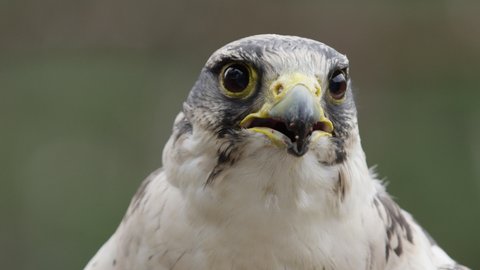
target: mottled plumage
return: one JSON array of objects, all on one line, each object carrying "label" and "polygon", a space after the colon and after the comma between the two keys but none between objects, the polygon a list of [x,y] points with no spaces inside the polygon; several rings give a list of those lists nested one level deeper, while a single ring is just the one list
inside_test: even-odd
[{"label": "mottled plumage", "polygon": [[400,209],[369,169],[361,146],[347,58],[333,49],[319,42],[297,37],[273,35],[259,35],[235,41],[216,51],[207,62],[175,121],[172,135],[163,151],[163,168],[156,171],[142,183],[118,229],[86,266],[87,270],[104,269],[178,269],[218,270],[235,269],[312,269],[339,270],[356,269],[379,270],[410,269],[414,270],[467,269],[454,262],[412,218],[408,213]]}]

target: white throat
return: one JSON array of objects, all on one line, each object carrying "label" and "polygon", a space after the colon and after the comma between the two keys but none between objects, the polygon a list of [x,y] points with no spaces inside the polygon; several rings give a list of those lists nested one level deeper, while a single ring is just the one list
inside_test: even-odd
[{"label": "white throat", "polygon": [[265,226],[269,228],[286,220],[290,223],[317,224],[326,220],[342,218],[361,213],[358,209],[369,203],[376,191],[376,182],[371,180],[363,151],[358,140],[350,144],[351,148],[347,158],[343,163],[335,165],[326,165],[318,161],[318,156],[312,151],[321,151],[314,148],[323,148],[328,144],[327,137],[301,158],[296,157],[272,145],[266,145],[260,138],[254,138],[243,148],[241,157],[232,164],[228,164],[218,173],[210,184],[205,184],[217,164],[219,146],[211,139],[211,135],[194,128],[194,134],[174,141],[173,136],[166,146],[164,153],[164,161],[167,177],[173,185],[179,188],[191,208],[190,214],[194,220],[203,220],[200,222],[225,223],[234,224],[238,226]]}]

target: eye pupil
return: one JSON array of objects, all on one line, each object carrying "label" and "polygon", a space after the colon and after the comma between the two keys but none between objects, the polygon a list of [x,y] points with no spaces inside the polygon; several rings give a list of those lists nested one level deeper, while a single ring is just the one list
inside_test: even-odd
[{"label": "eye pupil", "polygon": [[239,64],[233,64],[225,69],[223,76],[223,84],[226,89],[231,92],[237,93],[241,92],[246,89],[249,84],[250,78],[249,72],[247,68],[243,65]]},{"label": "eye pupil", "polygon": [[339,99],[343,98],[347,89],[347,84],[345,75],[343,71],[341,70],[337,70],[339,71],[334,72],[329,82],[329,89],[331,96],[335,99]]}]

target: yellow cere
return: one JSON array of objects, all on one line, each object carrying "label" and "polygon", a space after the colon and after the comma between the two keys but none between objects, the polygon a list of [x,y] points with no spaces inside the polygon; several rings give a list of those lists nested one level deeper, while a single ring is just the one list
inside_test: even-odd
[{"label": "yellow cere", "polygon": [[303,85],[309,89],[315,96],[319,97],[321,94],[321,88],[318,82],[314,76],[308,76],[304,74],[295,72],[295,73],[288,74],[280,76],[276,81],[271,84],[270,90],[274,97],[274,101],[277,102],[282,99],[285,95],[287,91],[284,91],[292,88],[297,85]]}]

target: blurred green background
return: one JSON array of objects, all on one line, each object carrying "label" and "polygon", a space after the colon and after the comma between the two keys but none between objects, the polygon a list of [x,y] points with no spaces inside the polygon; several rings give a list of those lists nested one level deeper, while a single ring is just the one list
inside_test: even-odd
[{"label": "blurred green background", "polygon": [[170,133],[173,119],[207,58],[217,48],[234,39],[258,33],[277,33],[298,35],[320,40],[349,55],[356,92],[363,145],[370,165],[378,164],[379,174],[389,182],[388,188],[402,206],[413,214],[451,256],[474,269],[480,269],[478,225],[480,221],[480,93],[478,85],[480,50],[480,1],[404,1],[400,3],[373,1],[262,1],[141,1],[111,0],[62,1],[2,0],[0,4],[0,185],[0,269],[81,269],[118,225],[132,196],[142,179],[161,164],[162,148]]}]

